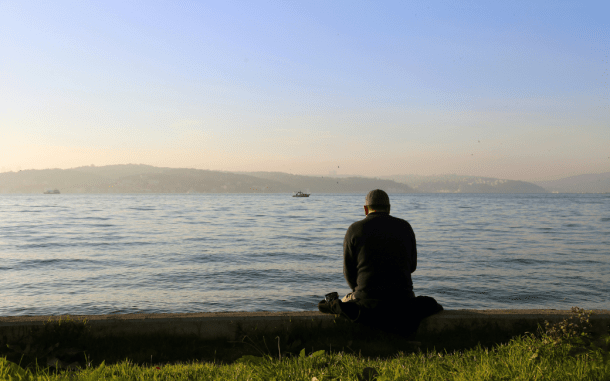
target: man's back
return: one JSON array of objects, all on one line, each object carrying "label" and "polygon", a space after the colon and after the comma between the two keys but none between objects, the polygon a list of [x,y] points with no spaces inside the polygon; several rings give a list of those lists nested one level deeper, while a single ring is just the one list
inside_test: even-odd
[{"label": "man's back", "polygon": [[417,258],[415,234],[407,221],[391,216],[387,213],[381,212],[373,212],[368,214],[366,218],[351,225],[346,234],[344,241],[344,275],[350,288],[355,291],[355,297],[362,299],[370,298],[381,299],[412,291],[411,273],[416,270]]}]

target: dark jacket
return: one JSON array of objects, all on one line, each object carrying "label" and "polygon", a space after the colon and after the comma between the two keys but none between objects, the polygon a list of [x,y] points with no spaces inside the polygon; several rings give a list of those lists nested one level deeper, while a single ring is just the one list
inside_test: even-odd
[{"label": "dark jacket", "polygon": [[417,263],[417,256],[415,235],[409,223],[402,219],[391,216],[387,213],[379,212],[374,212],[368,214],[363,220],[355,222],[348,228],[344,241],[344,276],[349,286],[355,293],[356,298],[363,299],[385,299],[399,297],[405,297],[405,293],[410,293],[413,288],[411,273],[415,271]]}]

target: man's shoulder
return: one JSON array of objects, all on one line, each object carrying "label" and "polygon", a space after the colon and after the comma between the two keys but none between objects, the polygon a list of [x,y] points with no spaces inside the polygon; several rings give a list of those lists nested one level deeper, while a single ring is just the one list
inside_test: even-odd
[{"label": "man's shoulder", "polygon": [[400,223],[404,225],[410,229],[412,230],[412,226],[411,225],[407,220],[395,217],[399,222],[400,220]]},{"label": "man's shoulder", "polygon": [[402,225],[412,227],[407,220],[393,216],[387,213],[374,214],[370,214],[363,219],[354,222],[349,226],[348,231],[360,230],[369,225],[374,226],[378,224],[385,224],[389,223],[393,225]]},{"label": "man's shoulder", "polygon": [[399,223],[408,223],[406,220],[395,216],[388,213],[374,213],[373,217],[376,219],[380,219],[388,221],[393,221]]},{"label": "man's shoulder", "polygon": [[389,217],[398,222],[401,223],[409,224],[409,222],[407,220],[397,217],[390,215]]},{"label": "man's shoulder", "polygon": [[367,217],[364,218],[360,220],[353,222],[348,228],[346,234],[349,235],[357,235],[362,234],[362,233],[371,222],[371,218],[367,216]]},{"label": "man's shoulder", "polygon": [[360,228],[365,224],[366,220],[366,218],[364,219],[353,222],[348,228],[348,232],[349,231]]},{"label": "man's shoulder", "polygon": [[386,224],[392,225],[395,226],[403,226],[409,228],[413,229],[412,228],[410,224],[407,220],[397,217],[388,214],[384,219]]}]

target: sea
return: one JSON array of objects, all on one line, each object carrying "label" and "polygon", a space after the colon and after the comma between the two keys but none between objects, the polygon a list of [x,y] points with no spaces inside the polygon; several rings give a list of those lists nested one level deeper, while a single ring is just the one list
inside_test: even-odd
[{"label": "sea", "polygon": [[[342,243],[348,225],[363,218],[364,194],[313,194],[308,198],[295,198],[288,194],[110,194],[0,195],[0,316],[121,314],[132,313],[177,313],[233,311],[317,311],[317,303],[329,292],[349,293],[342,271]],[[610,194],[391,194],[392,215],[410,221],[417,238],[418,264],[413,276],[415,294],[433,297],[447,309],[569,309],[573,306],[589,309],[610,309]]]}]

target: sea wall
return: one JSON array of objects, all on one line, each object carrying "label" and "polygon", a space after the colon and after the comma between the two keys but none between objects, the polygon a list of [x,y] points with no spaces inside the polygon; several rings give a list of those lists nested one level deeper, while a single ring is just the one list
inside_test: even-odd
[{"label": "sea wall", "polygon": [[[343,351],[369,356],[390,356],[398,352],[436,350],[459,350],[479,345],[490,346],[509,341],[512,337],[529,332],[536,332],[538,326],[546,322],[555,323],[576,315],[568,311],[550,310],[448,310],[425,319],[414,336],[407,339],[397,337],[353,323],[340,317],[313,312],[246,312],[167,314],[137,314],[78,316],[0,317],[0,354],[14,358],[18,356],[29,361],[45,361],[49,363],[64,364],[86,361],[120,361],[127,358],[136,362],[159,362],[196,360],[211,361],[231,361],[245,354],[283,356],[305,349],[307,353],[323,349],[327,351]],[[610,325],[610,310],[596,310],[590,319],[594,333],[607,333]]]}]

